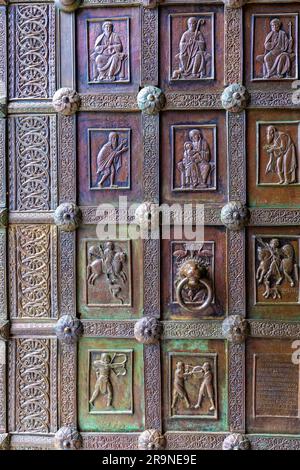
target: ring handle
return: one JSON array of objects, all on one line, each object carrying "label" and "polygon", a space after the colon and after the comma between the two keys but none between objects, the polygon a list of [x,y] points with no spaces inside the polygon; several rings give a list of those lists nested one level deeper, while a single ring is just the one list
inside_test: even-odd
[{"label": "ring handle", "polygon": [[187,305],[183,299],[182,292],[184,287],[190,282],[190,278],[184,277],[178,284],[176,290],[176,294],[179,305],[185,310],[191,312],[195,313],[196,312],[201,312],[207,308],[208,308],[211,303],[213,298],[213,294],[211,286],[209,282],[208,282],[204,279],[198,279],[198,283],[203,285],[206,289],[208,294],[206,299],[204,303],[198,306],[194,306]]}]

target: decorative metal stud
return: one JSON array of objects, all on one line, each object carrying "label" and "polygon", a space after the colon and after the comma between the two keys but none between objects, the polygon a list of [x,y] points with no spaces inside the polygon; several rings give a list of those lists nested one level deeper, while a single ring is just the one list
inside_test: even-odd
[{"label": "decorative metal stud", "polygon": [[238,315],[231,315],[223,321],[222,328],[222,332],[224,337],[230,342],[234,344],[239,344],[244,343],[247,336],[249,332],[249,325],[246,319]]},{"label": "decorative metal stud", "polygon": [[72,344],[76,342],[83,333],[83,325],[79,319],[71,315],[63,315],[57,322],[55,326],[55,332],[58,339],[67,344]]},{"label": "decorative metal stud", "polygon": [[69,427],[65,426],[65,427],[60,428],[56,433],[54,437],[54,445],[56,449],[61,450],[78,450],[82,445],[82,438],[80,434],[75,427]]},{"label": "decorative metal stud", "polygon": [[222,449],[225,450],[250,450],[250,443],[246,436],[239,434],[235,433],[228,436],[227,436],[223,442]]},{"label": "decorative metal stud", "polygon": [[70,88],[61,88],[56,91],[53,97],[52,103],[53,103],[54,110],[63,115],[68,116],[75,114],[79,109],[81,101],[78,93],[74,90]]},{"label": "decorative metal stud", "polygon": [[55,0],[55,4],[58,9],[65,12],[70,13],[76,10],[79,6],[81,2],[81,0]]},{"label": "decorative metal stud", "polygon": [[146,86],[138,92],[137,101],[139,109],[145,113],[145,114],[154,115],[158,114],[164,107],[166,102],[164,93],[158,88],[154,86]]},{"label": "decorative metal stud", "polygon": [[146,230],[150,229],[155,230],[159,227],[159,210],[158,205],[150,202],[145,202],[138,206],[135,212],[135,220],[142,230]]},{"label": "decorative metal stud", "polygon": [[240,8],[247,3],[247,0],[223,0],[224,5],[229,8]]},{"label": "decorative metal stud", "polygon": [[137,322],[136,323],[134,329],[134,335],[137,341],[144,344],[154,344],[159,342],[162,332],[162,325],[160,321],[153,317],[144,317]]},{"label": "decorative metal stud", "polygon": [[250,219],[250,213],[248,209],[245,205],[238,201],[232,201],[222,207],[221,214],[221,220],[224,225],[230,230],[237,231],[243,229],[248,223]]},{"label": "decorative metal stud", "polygon": [[8,223],[8,210],[5,208],[0,210],[0,228],[4,228],[7,227]]},{"label": "decorative metal stud", "polygon": [[158,4],[159,3],[158,0],[142,0],[143,7],[146,8],[150,9],[155,8]]},{"label": "decorative metal stud", "polygon": [[54,213],[54,222],[60,230],[68,232],[74,231],[78,228],[81,223],[82,219],[82,215],[80,209],[75,204],[71,203],[63,203],[59,206],[58,206]]},{"label": "decorative metal stud", "polygon": [[10,333],[10,322],[8,321],[0,321],[0,339],[6,341],[9,339]]},{"label": "decorative metal stud", "polygon": [[3,434],[0,434],[0,450],[9,450],[10,446],[10,435],[7,433]]},{"label": "decorative metal stud", "polygon": [[228,111],[235,113],[239,113],[245,109],[249,100],[249,95],[247,89],[243,85],[239,84],[232,84],[226,88],[222,94],[221,99],[223,107]]},{"label": "decorative metal stud", "polygon": [[162,450],[165,448],[166,442],[165,438],[159,430],[153,429],[149,429],[151,430],[146,430],[139,436],[138,447],[141,450]]}]

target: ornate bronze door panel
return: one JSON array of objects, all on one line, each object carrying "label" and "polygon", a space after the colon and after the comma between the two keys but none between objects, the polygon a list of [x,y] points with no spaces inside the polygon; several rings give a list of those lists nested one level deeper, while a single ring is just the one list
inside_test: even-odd
[{"label": "ornate bronze door panel", "polygon": [[[299,275],[300,239],[300,119],[298,86],[299,70],[299,4],[295,2],[215,1],[95,0],[1,1],[0,10],[0,79],[1,83],[0,154],[0,322],[0,447],[16,449],[82,448],[94,449],[299,449],[300,410],[299,357],[300,322]],[[182,229],[184,220],[193,228],[198,223],[196,205],[204,205],[204,237],[194,241]],[[169,237],[164,236],[168,224],[157,212],[157,204],[172,208]],[[133,235],[140,231],[148,233],[149,223],[157,236],[142,239]],[[106,239],[98,238],[106,230]]]}]

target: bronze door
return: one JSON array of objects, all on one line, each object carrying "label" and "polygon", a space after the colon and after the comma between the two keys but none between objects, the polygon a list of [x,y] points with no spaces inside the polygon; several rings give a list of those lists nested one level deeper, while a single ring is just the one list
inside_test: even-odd
[{"label": "bronze door", "polygon": [[[1,82],[0,193],[1,212],[0,245],[0,447],[15,449],[79,448],[84,449],[299,449],[300,409],[299,359],[300,315],[299,303],[300,211],[300,148],[298,3],[284,2],[209,1],[99,0],[16,1],[0,1],[0,78]],[[204,237],[192,241],[182,225],[194,228],[199,223],[197,207],[204,208]],[[135,236],[139,231],[148,234],[151,226],[153,238]],[[173,207],[168,226],[168,208]]]}]

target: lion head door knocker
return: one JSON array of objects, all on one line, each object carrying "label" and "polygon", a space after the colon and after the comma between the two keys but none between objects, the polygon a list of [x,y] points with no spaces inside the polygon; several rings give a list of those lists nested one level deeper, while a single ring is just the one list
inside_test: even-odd
[{"label": "lion head door knocker", "polygon": [[192,246],[185,244],[185,250],[178,250],[173,253],[173,256],[176,257],[177,267],[177,274],[175,282],[176,290],[176,299],[179,305],[185,310],[191,312],[202,312],[210,306],[213,300],[213,292],[210,269],[213,255],[212,251],[204,248],[204,243],[199,243]]},{"label": "lion head door knocker", "polygon": [[126,365],[127,361],[127,355],[123,353],[115,353],[111,354],[103,352],[98,360],[93,361],[92,365],[96,375],[96,381],[95,385],[94,390],[90,399],[89,403],[93,406],[95,401],[100,394],[106,396],[106,408],[113,406],[113,397],[114,393],[113,386],[111,379],[111,374],[114,373],[117,377],[121,376],[125,376],[127,373]]},{"label": "lion head door knocker", "polygon": [[117,246],[112,241],[108,241],[101,245],[94,245],[89,248],[88,254],[87,277],[88,284],[92,286],[96,283],[94,282],[104,274],[112,297],[112,298],[118,301],[122,304],[124,304],[124,299],[122,295],[122,292],[128,283],[128,278],[125,269],[125,265],[127,262],[127,255],[121,248]]}]

